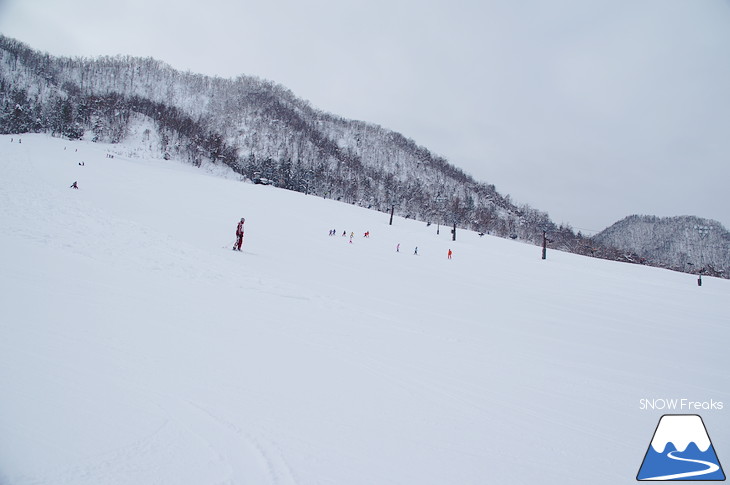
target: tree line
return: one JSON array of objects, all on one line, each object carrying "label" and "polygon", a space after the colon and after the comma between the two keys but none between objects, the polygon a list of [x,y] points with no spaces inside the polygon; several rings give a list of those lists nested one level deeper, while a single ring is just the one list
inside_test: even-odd
[{"label": "tree line", "polygon": [[59,137],[114,143],[124,140],[133,120],[143,117],[153,123],[159,139],[158,151],[162,157],[181,159],[198,166],[205,161],[224,164],[248,179],[267,179],[276,187],[334,199],[381,211],[395,210],[400,216],[438,224],[449,225],[541,244],[544,230],[550,234],[552,248],[613,259],[641,259],[614,253],[573,231],[569,226],[553,224],[548,215],[525,204],[517,206],[506,196],[499,194],[493,185],[477,182],[464,172],[404,136],[373,124],[349,120],[316,110],[282,86],[251,77],[223,79],[179,72],[156,60],[120,56],[93,59],[55,58],[34,51],[21,43],[0,35],[0,133],[46,132]]}]

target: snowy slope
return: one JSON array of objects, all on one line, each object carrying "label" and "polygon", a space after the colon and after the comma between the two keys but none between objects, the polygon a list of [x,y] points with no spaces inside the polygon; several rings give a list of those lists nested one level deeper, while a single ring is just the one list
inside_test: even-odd
[{"label": "snowy slope", "polygon": [[[448,231],[398,217],[389,227],[388,215],[294,192],[236,182],[172,161],[124,158],[129,148],[30,136],[0,136],[0,145],[0,484],[333,484],[632,483],[662,410],[639,410],[640,398],[682,398],[730,402],[729,314],[726,302],[730,281],[706,277],[699,288],[693,276],[550,251],[544,262],[537,247],[460,231],[454,243]],[[701,411],[721,462],[730,451],[728,410]],[[230,251],[237,220],[246,217],[244,253]],[[75,179],[81,189],[68,189]]]}]

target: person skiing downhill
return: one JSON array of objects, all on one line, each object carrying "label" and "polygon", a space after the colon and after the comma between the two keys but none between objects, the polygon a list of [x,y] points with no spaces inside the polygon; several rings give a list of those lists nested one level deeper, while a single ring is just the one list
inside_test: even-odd
[{"label": "person skiing downhill", "polygon": [[241,219],[237,226],[236,233],[236,242],[234,243],[233,250],[241,251],[242,244],[244,235],[244,228],[245,218],[241,218]]}]

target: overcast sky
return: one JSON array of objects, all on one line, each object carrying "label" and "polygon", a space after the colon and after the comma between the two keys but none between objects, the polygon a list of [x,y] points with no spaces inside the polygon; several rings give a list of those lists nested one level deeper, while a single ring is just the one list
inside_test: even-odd
[{"label": "overcast sky", "polygon": [[118,3],[93,0],[0,0],[0,32],[53,55],[80,56],[127,54],[159,59],[178,69],[223,77],[253,75],[280,83],[317,108],[351,119],[368,121],[399,132],[445,158],[480,181],[494,184],[500,192],[548,213],[553,220],[592,233],[632,214],[691,215],[717,219],[730,229],[730,1],[726,0],[253,0],[126,0]]}]

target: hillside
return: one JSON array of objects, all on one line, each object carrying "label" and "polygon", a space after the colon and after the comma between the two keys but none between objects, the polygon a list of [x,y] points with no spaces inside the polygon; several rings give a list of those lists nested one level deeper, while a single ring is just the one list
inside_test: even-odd
[{"label": "hillside", "polygon": [[[512,201],[509,196],[498,193],[493,185],[478,182],[446,160],[402,135],[372,123],[350,120],[315,109],[281,85],[249,76],[224,79],[177,71],[152,58],[106,57],[91,59],[54,57],[34,50],[20,42],[0,35],[0,133],[15,134],[31,132],[50,133],[59,137],[117,144],[134,137],[140,142],[128,155],[183,159],[196,166],[219,161],[249,180],[266,179],[278,187],[317,195],[384,212],[393,210],[403,217],[440,224],[541,244],[544,230],[550,235],[551,248],[627,261],[626,255],[608,251],[589,251],[587,241],[568,226],[555,224],[545,212]],[[134,131],[140,124],[146,127],[144,132]]]},{"label": "hillside", "polygon": [[[698,267],[686,265],[682,255],[660,253],[660,248],[640,253],[633,246],[604,238],[586,238],[566,224],[556,225],[545,212],[512,201],[509,195],[499,194],[493,185],[478,182],[446,160],[402,135],[374,124],[347,119],[317,110],[282,86],[250,76],[224,79],[177,71],[161,62],[150,58],[117,57],[85,58],[59,58],[35,51],[20,42],[0,35],[0,134],[47,133],[69,140],[82,140],[123,145],[127,156],[185,160],[195,166],[225,165],[244,179],[260,181],[285,189],[323,197],[434,224],[462,228],[541,245],[545,236],[551,248],[610,260],[653,265],[691,272]],[[727,254],[711,274],[729,277]],[[648,236],[641,245],[654,245],[653,236]]]},{"label": "hillside", "polygon": [[370,123],[345,119],[317,110],[280,85],[249,76],[225,79],[180,72],[154,59],[123,57],[90,59],[53,57],[33,50],[19,42],[0,35],[0,133],[48,132],[66,138],[118,143],[129,136],[130,126],[149,119],[148,147],[154,156],[183,158],[197,166],[205,161],[221,161],[250,179],[260,177],[274,181],[278,187],[315,194],[386,212],[394,206],[398,214],[415,219],[451,224],[504,236],[514,235],[538,243],[543,230],[548,229],[558,238],[574,234],[554,226],[547,215],[525,205],[519,207],[497,192],[494,186],[476,181],[445,160],[398,133]]},{"label": "hillside", "polygon": [[[730,336],[726,299],[730,281],[708,277],[700,288],[692,276],[638,265],[628,265],[549,250],[546,261],[535,246],[463,230],[456,242],[424,223],[396,216],[391,227],[387,215],[318,197],[237,181],[237,175],[219,163],[196,168],[180,161],[124,155],[139,146],[71,141],[39,135],[0,135],[0,161],[6,183],[0,184],[0,389],[0,485],[132,483],[380,484],[509,483],[542,484],[632,484],[659,418],[667,410],[641,410],[640,399],[685,398],[695,401],[730,402],[729,356],[724,347]],[[727,411],[691,410],[701,413],[722,463],[730,449]],[[237,220],[246,216],[244,253],[230,251]]]},{"label": "hillside", "polygon": [[653,216],[642,216],[634,215],[621,220],[593,237],[595,241],[604,246],[611,246],[635,253],[655,265],[685,272],[702,273],[726,277],[730,277],[730,232],[716,221],[689,216],[660,218]]}]

